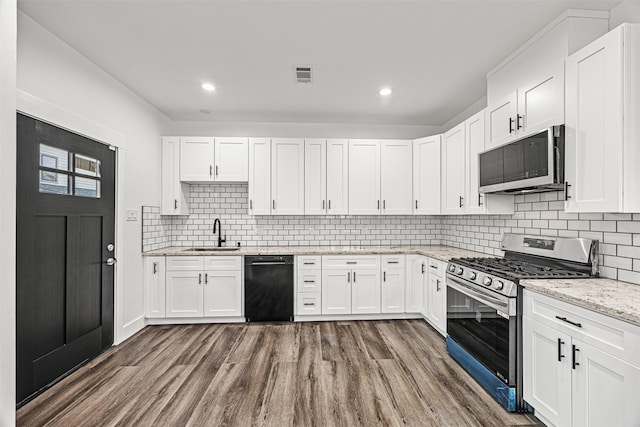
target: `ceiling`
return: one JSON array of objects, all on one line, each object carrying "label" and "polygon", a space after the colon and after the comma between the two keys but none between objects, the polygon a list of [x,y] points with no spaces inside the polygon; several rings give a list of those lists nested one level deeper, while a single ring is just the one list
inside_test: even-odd
[{"label": "ceiling", "polygon": [[[275,122],[364,123],[422,125],[441,125],[486,94],[485,74],[538,31],[568,8],[610,10],[618,1],[511,0],[495,1],[383,1],[361,0],[326,1],[314,0],[281,1],[95,0],[19,0],[20,9],[142,97],[173,120],[193,120]],[[315,81],[311,84],[297,84],[294,79],[293,65],[313,65]],[[199,85],[207,80],[218,88],[212,93],[204,93]],[[377,91],[384,86],[391,86],[395,92],[388,98],[381,97]]]}]

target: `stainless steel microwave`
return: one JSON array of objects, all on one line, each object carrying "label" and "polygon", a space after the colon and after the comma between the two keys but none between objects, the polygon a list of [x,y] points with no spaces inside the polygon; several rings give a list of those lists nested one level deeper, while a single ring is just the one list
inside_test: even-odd
[{"label": "stainless steel microwave", "polygon": [[559,191],[564,189],[564,136],[565,132],[564,125],[550,127],[543,131],[478,154],[480,193],[498,193],[507,194],[530,193],[550,191]]}]

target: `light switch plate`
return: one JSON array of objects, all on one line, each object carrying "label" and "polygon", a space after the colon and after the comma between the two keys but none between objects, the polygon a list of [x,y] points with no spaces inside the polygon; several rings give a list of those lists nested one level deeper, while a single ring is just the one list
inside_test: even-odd
[{"label": "light switch plate", "polygon": [[138,213],[137,209],[127,209],[126,214],[126,221],[137,221],[138,219]]}]

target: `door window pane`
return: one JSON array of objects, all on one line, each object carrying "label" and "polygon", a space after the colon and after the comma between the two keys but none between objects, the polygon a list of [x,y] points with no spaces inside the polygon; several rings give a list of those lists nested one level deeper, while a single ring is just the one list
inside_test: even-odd
[{"label": "door window pane", "polygon": [[74,172],[79,174],[92,176],[96,177],[100,177],[100,161],[89,157],[78,154],[75,154],[75,168]]},{"label": "door window pane", "polygon": [[39,191],[43,193],[66,195],[70,194],[69,177],[68,175],[60,173],[50,171],[40,170]]},{"label": "door window pane", "polygon": [[66,171],[70,170],[69,169],[69,152],[61,149],[45,145],[46,144],[40,144],[40,160],[39,164],[41,167],[50,168]]},{"label": "door window pane", "polygon": [[75,189],[74,193],[76,196],[96,198],[100,198],[100,181],[95,179],[87,178],[76,176],[75,179]]}]

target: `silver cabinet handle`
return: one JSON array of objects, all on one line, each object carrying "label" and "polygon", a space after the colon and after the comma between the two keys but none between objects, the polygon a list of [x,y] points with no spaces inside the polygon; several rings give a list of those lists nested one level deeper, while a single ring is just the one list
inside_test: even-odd
[{"label": "silver cabinet handle", "polygon": [[387,271],[383,272],[383,282],[386,282],[386,272]]},{"label": "silver cabinet handle", "polygon": [[202,284],[202,273],[199,273],[198,278],[198,284]]},{"label": "silver cabinet handle", "polygon": [[322,202],[322,207],[323,211],[325,209],[325,205],[326,203],[324,199]]},{"label": "silver cabinet handle", "polygon": [[304,283],[315,283],[315,280],[304,280]]},{"label": "silver cabinet handle", "polygon": [[252,200],[249,200],[249,208],[252,210],[253,209],[253,205]]},{"label": "silver cabinet handle", "polygon": [[328,200],[328,208],[330,211],[331,207],[331,200]]},{"label": "silver cabinet handle", "polygon": [[356,273],[354,270],[353,275],[353,281],[355,284],[356,280]]},{"label": "silver cabinet handle", "polygon": [[315,262],[303,262],[304,265],[315,265]]},{"label": "silver cabinet handle", "polygon": [[157,274],[158,270],[158,264],[157,262],[153,262],[153,274]]},{"label": "silver cabinet handle", "polygon": [[117,263],[117,259],[113,257],[111,257],[107,259],[105,263],[108,265],[106,266],[113,266]]},{"label": "silver cabinet handle", "polygon": [[386,200],[383,200],[383,210],[386,210]]},{"label": "silver cabinet handle", "polygon": [[210,166],[210,176],[214,175],[213,174],[213,168],[211,164]]},{"label": "silver cabinet handle", "polygon": [[215,175],[218,176],[218,168],[219,168],[217,164],[215,167]]},{"label": "silver cabinet handle", "polygon": [[422,263],[421,268],[421,273],[424,274],[425,272],[425,263]]},{"label": "silver cabinet handle", "polygon": [[272,200],[272,207],[275,211],[275,200]]},{"label": "silver cabinet handle", "polygon": [[178,210],[177,209],[178,207],[178,203],[177,199],[174,199],[174,209]]},{"label": "silver cabinet handle", "polygon": [[399,261],[389,261],[386,263],[391,264],[399,264]]},{"label": "silver cabinet handle", "polygon": [[415,200],[415,209],[418,209],[418,200]]},{"label": "silver cabinet handle", "polygon": [[440,290],[440,280],[437,279],[436,281],[437,289],[438,293]]},{"label": "silver cabinet handle", "polygon": [[349,283],[351,282],[350,278],[351,274],[351,272],[348,272],[347,277],[347,282]]},{"label": "silver cabinet handle", "polygon": [[313,306],[316,304],[314,303],[304,303],[304,306]]},{"label": "silver cabinet handle", "polygon": [[380,200],[378,200],[377,203],[377,208],[379,211],[380,207]]},{"label": "silver cabinet handle", "polygon": [[205,273],[205,284],[208,284],[208,273]]}]

